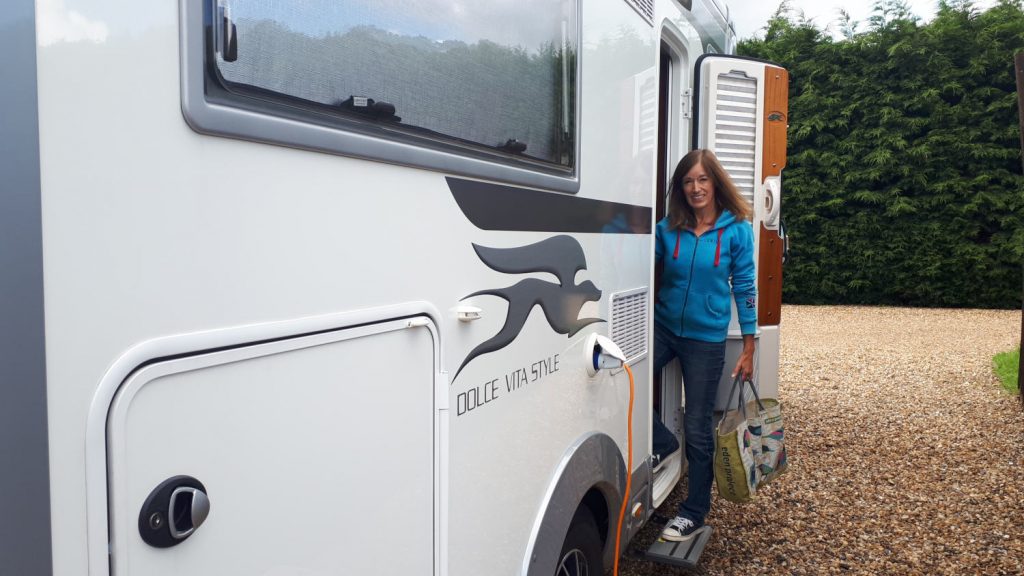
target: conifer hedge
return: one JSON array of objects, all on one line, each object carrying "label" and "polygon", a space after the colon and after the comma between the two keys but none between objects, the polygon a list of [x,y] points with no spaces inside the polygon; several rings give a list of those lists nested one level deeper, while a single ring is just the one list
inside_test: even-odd
[{"label": "conifer hedge", "polygon": [[1004,0],[982,13],[968,0],[940,1],[938,15],[925,25],[915,19],[903,0],[880,0],[862,32],[847,17],[840,27],[846,38],[836,40],[800,16],[795,16],[784,1],[760,38],[741,41],[738,53],[777,62],[791,73],[788,162],[784,173],[783,214],[793,250],[785,271],[785,302],[1004,308],[1020,308],[1024,254],[1024,195],[1013,55],[1024,48],[1024,14],[1020,0]]}]

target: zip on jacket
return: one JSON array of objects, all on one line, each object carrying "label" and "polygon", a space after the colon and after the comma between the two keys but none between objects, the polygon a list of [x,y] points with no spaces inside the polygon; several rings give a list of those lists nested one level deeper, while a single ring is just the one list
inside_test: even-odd
[{"label": "zip on jacket", "polygon": [[[686,306],[689,299],[690,289],[690,285],[689,283],[683,300],[682,312],[680,315],[680,327],[679,334],[684,333],[683,319],[685,318]],[[693,269],[696,258],[698,242],[694,241],[694,250],[691,258],[689,278],[692,278],[693,274]],[[677,230],[676,243],[676,250],[672,259],[677,259],[682,230]],[[699,239],[699,238],[693,231],[686,231],[692,234]]]},{"label": "zip on jacket", "polygon": [[[717,232],[717,239],[715,257],[714,266],[716,267],[720,264],[720,259],[721,237],[724,230],[723,228],[719,228]],[[676,243],[673,258],[677,260],[679,250],[681,234],[681,230],[676,230]]]},{"label": "zip on jacket", "polygon": [[742,334],[753,334],[756,330],[756,291],[753,254],[753,230],[749,222],[737,220],[727,209],[720,215],[712,229],[698,237],[690,230],[670,230],[667,218],[659,222],[656,228],[656,264],[664,267],[655,309],[655,319],[677,336],[713,342],[725,341],[731,316],[730,291],[735,301]]}]

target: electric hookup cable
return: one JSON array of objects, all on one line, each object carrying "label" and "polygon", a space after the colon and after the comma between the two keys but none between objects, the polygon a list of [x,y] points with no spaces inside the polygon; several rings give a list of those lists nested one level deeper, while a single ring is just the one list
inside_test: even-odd
[{"label": "electric hookup cable", "polygon": [[619,514],[618,522],[616,530],[615,549],[613,576],[619,576],[619,559],[621,554],[620,547],[622,526],[628,504],[630,500],[631,486],[631,474],[633,446],[633,417],[634,395],[634,377],[630,367],[626,362],[622,362],[622,366],[625,370],[628,376],[629,382],[629,397],[627,417],[627,449],[626,484]]}]

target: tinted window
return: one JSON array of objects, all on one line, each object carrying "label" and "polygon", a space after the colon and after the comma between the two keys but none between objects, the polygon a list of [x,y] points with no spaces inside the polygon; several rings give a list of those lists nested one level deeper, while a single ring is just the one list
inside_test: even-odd
[{"label": "tinted window", "polygon": [[228,92],[244,93],[294,110],[299,108],[372,127],[386,137],[413,138],[422,144],[437,143],[500,158],[536,161],[561,170],[575,166],[576,0],[499,0],[477,1],[428,0],[375,2],[364,0],[220,0],[236,27],[237,59],[227,62],[218,50],[215,66]]}]

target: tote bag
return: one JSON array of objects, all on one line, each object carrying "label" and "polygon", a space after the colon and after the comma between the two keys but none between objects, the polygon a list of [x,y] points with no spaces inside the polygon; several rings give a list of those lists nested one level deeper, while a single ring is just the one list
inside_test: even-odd
[{"label": "tote bag", "polygon": [[761,425],[759,413],[755,402],[752,417],[748,418],[747,406],[743,401],[743,379],[737,378],[734,382],[729,398],[729,406],[732,406],[732,395],[738,396],[735,408],[727,409],[716,431],[716,445],[714,461],[714,475],[720,496],[732,502],[743,503],[753,500],[761,475],[757,459],[761,449]]}]

